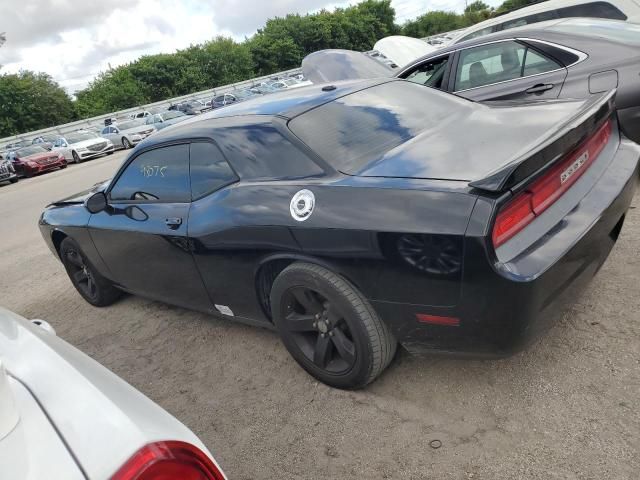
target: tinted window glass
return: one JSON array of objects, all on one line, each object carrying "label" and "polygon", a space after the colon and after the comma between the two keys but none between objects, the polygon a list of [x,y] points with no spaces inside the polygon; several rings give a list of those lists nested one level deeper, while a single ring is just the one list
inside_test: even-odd
[{"label": "tinted window glass", "polygon": [[459,43],[464,41],[469,40],[492,33],[495,31],[495,27],[491,26],[476,31],[469,34],[463,37],[455,43]]},{"label": "tinted window glass", "polygon": [[448,55],[447,57],[437,59],[421,65],[405,76],[403,76],[406,80],[434,88],[441,89],[444,76],[449,59]]},{"label": "tinted window glass", "polygon": [[414,137],[424,130],[435,128],[452,117],[452,112],[463,116],[471,104],[467,100],[410,82],[396,81],[372,87],[337,99],[301,115],[289,122],[289,126],[293,132],[337,170],[350,174],[357,174],[364,167],[381,159],[391,150]]},{"label": "tinted window glass", "polygon": [[605,2],[594,2],[579,5],[575,5],[559,9],[558,13],[561,18],[574,17],[590,17],[623,20],[627,20],[627,16],[617,8],[609,3]]},{"label": "tinted window glass", "polygon": [[455,91],[472,88],[508,80],[520,77],[526,48],[518,43],[509,41],[489,44],[467,49],[461,51],[456,78]]},{"label": "tinted window glass", "polygon": [[189,145],[184,144],[158,148],[141,154],[133,160],[119,178],[110,193],[111,200],[145,200],[167,202],[189,202],[191,197],[189,178]]},{"label": "tinted window glass", "polygon": [[540,22],[550,20],[557,18],[557,12],[552,10],[546,12],[542,12],[524,17],[507,21],[497,26],[499,30],[505,30],[521,26]]},{"label": "tinted window glass", "polygon": [[190,147],[190,167],[192,198],[199,198],[237,180],[237,177],[223,156],[218,147],[211,143],[202,142],[192,143]]},{"label": "tinted window glass", "polygon": [[241,178],[254,179],[273,179],[296,178],[318,175],[322,173],[322,169],[287,139],[274,127],[268,122],[234,127],[228,127],[217,130],[216,140],[221,147],[224,154]]},{"label": "tinted window glass", "polygon": [[560,67],[557,63],[543,56],[532,49],[528,48],[526,52],[523,72],[523,76],[533,75],[550,71]]}]

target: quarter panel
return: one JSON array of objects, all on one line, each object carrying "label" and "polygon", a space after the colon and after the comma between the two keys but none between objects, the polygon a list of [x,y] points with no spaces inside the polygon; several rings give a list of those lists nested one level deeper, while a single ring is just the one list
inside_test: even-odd
[{"label": "quarter panel", "polygon": [[[300,255],[330,265],[356,285],[368,299],[431,305],[454,305],[459,297],[463,237],[476,197],[460,192],[437,192],[425,190],[385,188],[381,178],[369,181],[345,179],[329,185],[318,183],[295,184],[285,183],[237,184],[193,203],[189,221],[189,236],[193,241],[196,261],[214,304],[229,306],[235,315],[250,318],[263,317],[255,292],[255,275],[262,259],[276,253],[295,257]],[[310,190],[315,194],[316,203],[312,214],[304,222],[294,221],[289,210],[291,197],[302,188]],[[418,248],[431,249],[431,253],[447,251],[449,261],[438,271],[438,258],[429,269],[407,260],[407,253],[415,242]]]}]

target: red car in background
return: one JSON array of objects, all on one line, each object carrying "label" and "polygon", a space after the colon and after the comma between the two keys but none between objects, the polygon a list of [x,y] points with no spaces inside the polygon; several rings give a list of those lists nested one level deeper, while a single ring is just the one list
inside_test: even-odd
[{"label": "red car in background", "polygon": [[10,158],[16,171],[19,176],[30,177],[34,175],[60,168],[66,168],[67,163],[63,155],[57,152],[50,151],[40,146],[34,145],[21,148],[11,153]]}]

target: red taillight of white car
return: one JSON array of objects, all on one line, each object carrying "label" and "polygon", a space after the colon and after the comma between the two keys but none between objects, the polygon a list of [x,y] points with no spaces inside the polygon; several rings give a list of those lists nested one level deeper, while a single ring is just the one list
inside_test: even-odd
[{"label": "red taillight of white car", "polygon": [[179,441],[161,441],[144,446],[133,455],[117,472],[111,480],[225,480],[225,476],[212,460],[198,448],[188,443]]},{"label": "red taillight of white car", "polygon": [[571,153],[561,160],[541,177],[533,182],[522,192],[517,194],[505,205],[501,209],[496,218],[494,225],[492,237],[494,247],[499,247],[523,229],[541,214],[559,198],[581,177],[595,160],[608,142],[612,132],[612,123],[609,119],[590,137]]}]

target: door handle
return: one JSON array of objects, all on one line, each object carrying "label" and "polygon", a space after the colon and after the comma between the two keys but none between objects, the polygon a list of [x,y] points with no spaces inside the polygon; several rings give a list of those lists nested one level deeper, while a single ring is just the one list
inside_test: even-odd
[{"label": "door handle", "polygon": [[182,223],[182,218],[176,217],[174,218],[169,218],[165,219],[165,223],[170,229],[175,230],[179,228]]},{"label": "door handle", "polygon": [[546,91],[550,90],[555,86],[552,84],[538,84],[525,90],[525,93],[530,94],[537,94],[542,93]]}]

